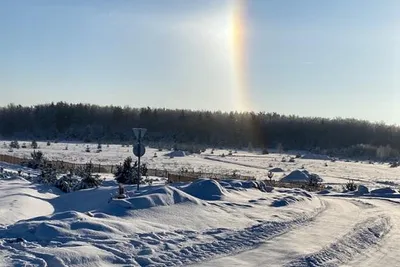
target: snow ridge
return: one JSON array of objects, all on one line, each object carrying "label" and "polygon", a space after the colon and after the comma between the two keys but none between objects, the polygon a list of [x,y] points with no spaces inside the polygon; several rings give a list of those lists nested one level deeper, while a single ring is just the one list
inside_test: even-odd
[{"label": "snow ridge", "polygon": [[332,267],[339,266],[348,262],[354,258],[357,255],[370,248],[370,247],[378,244],[380,240],[384,238],[386,234],[390,231],[392,226],[389,217],[381,216],[369,218],[354,227],[353,231],[329,246],[317,252],[292,261],[285,267],[306,267],[327,266]]}]

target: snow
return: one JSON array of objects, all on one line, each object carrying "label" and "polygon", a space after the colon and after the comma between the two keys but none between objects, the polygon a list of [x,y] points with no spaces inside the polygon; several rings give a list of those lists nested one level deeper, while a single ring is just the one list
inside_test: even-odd
[{"label": "snow", "polygon": [[390,187],[384,187],[386,188],[381,188],[372,190],[370,193],[375,195],[379,195],[394,194],[398,194],[398,191]]},{"label": "snow", "polygon": [[[160,156],[170,152],[147,148],[147,153],[143,159],[151,168],[174,170],[185,168],[206,173],[252,175],[258,180],[214,180],[207,177],[188,183],[167,184],[159,177],[149,177],[154,181],[152,185],[142,185],[138,191],[135,186],[125,186],[126,199],[116,199],[118,187],[111,174],[101,174],[105,181],[101,187],[67,193],[63,193],[53,187],[31,183],[27,179],[27,173],[34,177],[38,172],[10,164],[0,164],[6,171],[0,178],[0,266],[171,266],[397,266],[400,253],[398,246],[400,227],[397,223],[400,219],[398,186],[400,182],[397,168],[390,168],[388,164],[373,164],[337,161],[325,166],[325,158],[311,159],[300,158],[293,162],[281,162],[282,156],[288,158],[292,155],[274,154],[263,155],[241,151],[230,156],[220,157],[222,153],[228,156],[228,150],[215,150],[213,155],[209,150],[199,155],[191,154],[184,157],[169,158]],[[86,144],[68,144],[68,150],[63,150],[67,144],[52,144],[49,148],[43,143],[39,143],[46,157],[80,163],[91,160],[96,164],[116,164],[132,154],[131,149],[117,145],[103,146],[103,153],[84,153]],[[271,168],[281,168],[285,172],[275,172],[273,180],[305,181],[310,173],[316,173],[324,179],[325,189],[319,192],[309,192],[296,188],[269,187],[267,174]],[[0,154],[28,156],[32,149],[20,149],[10,153],[1,147]],[[356,192],[342,192],[342,186],[350,180],[354,180],[358,187]],[[21,177],[15,173],[18,169],[22,170]],[[263,186],[261,179],[267,180]],[[154,153],[160,154],[156,159]]]},{"label": "snow", "polygon": [[305,172],[300,170],[296,170],[292,172],[291,173],[280,180],[282,182],[289,183],[294,182],[307,183],[309,180],[308,174]]},{"label": "snow", "polygon": [[363,185],[359,185],[357,189],[357,193],[361,195],[368,194],[369,192],[369,188],[367,186]]}]

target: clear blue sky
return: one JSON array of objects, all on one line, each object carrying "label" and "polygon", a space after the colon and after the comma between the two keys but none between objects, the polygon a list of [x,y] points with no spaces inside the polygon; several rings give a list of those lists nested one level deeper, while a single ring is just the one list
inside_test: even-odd
[{"label": "clear blue sky", "polygon": [[[104,105],[120,105],[220,110],[227,111],[235,109],[231,99],[232,81],[227,22],[234,0],[84,0],[16,0],[0,0],[0,105],[11,103],[29,105],[54,101],[83,102]],[[252,109],[262,111],[311,116],[336,117],[351,117],[400,124],[400,1],[396,0],[248,0],[247,5],[247,23],[248,85]]]}]

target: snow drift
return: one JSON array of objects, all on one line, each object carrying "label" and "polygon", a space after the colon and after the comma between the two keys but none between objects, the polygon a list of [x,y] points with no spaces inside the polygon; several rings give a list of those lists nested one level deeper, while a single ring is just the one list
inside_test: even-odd
[{"label": "snow drift", "polygon": [[146,209],[158,206],[167,206],[186,202],[195,204],[200,205],[205,204],[200,200],[185,192],[177,188],[169,186],[164,186],[159,188],[149,190],[136,196],[125,199],[114,199],[111,201],[111,205],[117,205],[117,206],[129,209]]},{"label": "snow drift", "polygon": [[217,181],[210,179],[199,179],[185,186],[182,186],[181,189],[185,192],[197,198],[204,200],[218,200],[222,199],[223,196],[227,194],[227,192]]}]

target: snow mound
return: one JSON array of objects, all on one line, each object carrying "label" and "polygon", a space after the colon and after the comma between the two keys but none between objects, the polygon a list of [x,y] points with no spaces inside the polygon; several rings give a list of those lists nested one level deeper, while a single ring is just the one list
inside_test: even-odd
[{"label": "snow mound", "polygon": [[329,194],[332,192],[330,190],[326,189],[323,190],[317,193],[322,195]]},{"label": "snow mound", "polygon": [[274,201],[272,202],[270,206],[275,207],[281,207],[289,205],[293,203],[310,200],[314,197],[311,194],[304,190],[302,189],[296,188],[294,189],[277,189],[277,193],[278,192],[282,194],[280,197],[274,197]]},{"label": "snow mound", "polygon": [[315,154],[306,154],[301,157],[303,159],[323,160],[328,160],[332,159],[327,155]]},{"label": "snow mound", "polygon": [[272,172],[283,172],[285,171],[281,168],[277,167],[275,168],[273,168],[268,171]]},{"label": "snow mound", "polygon": [[398,193],[398,191],[394,189],[389,187],[384,187],[386,188],[382,188],[376,189],[371,191],[371,194],[378,195],[396,194]]},{"label": "snow mound", "polygon": [[202,201],[179,189],[174,187],[168,186],[164,186],[156,189],[149,190],[137,196],[125,199],[114,199],[111,201],[111,205],[116,205],[123,208],[128,209],[146,209],[158,206],[167,206],[186,202],[195,204],[200,205],[204,204]]},{"label": "snow mound", "polygon": [[357,190],[357,194],[361,195],[368,194],[369,192],[368,186],[367,188],[365,185],[359,185]]},{"label": "snow mound", "polygon": [[199,179],[181,188],[183,191],[197,198],[205,200],[218,200],[222,199],[223,196],[227,194],[227,192],[217,181],[210,179]]},{"label": "snow mound", "polygon": [[289,183],[294,182],[300,182],[305,183],[309,181],[309,176],[307,171],[296,170],[292,172],[291,173],[280,180],[281,182],[285,182]]},{"label": "snow mound", "polygon": [[170,157],[185,157],[186,155],[187,154],[183,151],[179,150],[175,151],[173,151],[165,154],[165,156]]}]

